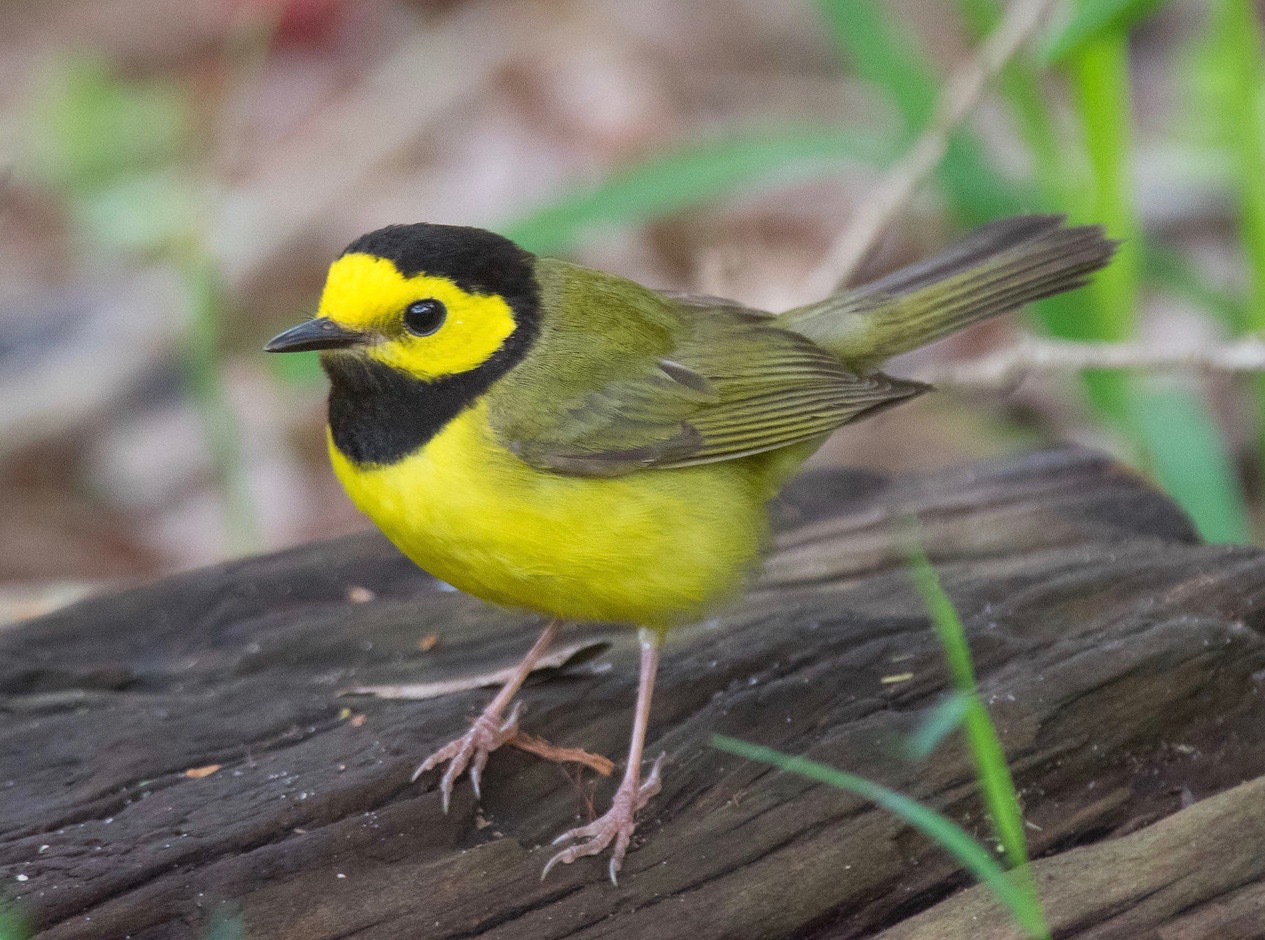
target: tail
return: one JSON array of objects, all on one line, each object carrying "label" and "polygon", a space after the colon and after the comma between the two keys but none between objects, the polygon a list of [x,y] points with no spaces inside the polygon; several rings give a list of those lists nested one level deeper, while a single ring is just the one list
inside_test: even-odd
[{"label": "tail", "polygon": [[1063,215],[1028,215],[998,221],[983,226],[946,251],[926,261],[911,265],[856,290],[842,292],[780,315],[781,325],[813,340],[859,372],[870,372],[890,357],[919,348],[974,323],[1019,308],[1024,304],[1085,285],[1092,273],[1108,264],[1118,244],[1106,238],[1101,226],[1065,227]]}]

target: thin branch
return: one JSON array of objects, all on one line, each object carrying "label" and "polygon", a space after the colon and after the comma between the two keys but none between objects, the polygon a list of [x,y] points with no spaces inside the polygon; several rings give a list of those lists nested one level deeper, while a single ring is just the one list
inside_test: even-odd
[{"label": "thin branch", "polygon": [[507,740],[506,744],[551,761],[559,763],[567,762],[578,763],[588,767],[603,776],[610,776],[614,768],[613,762],[604,756],[585,751],[579,748],[560,747],[551,744],[542,738],[518,730],[514,736]]},{"label": "thin branch", "polygon": [[951,135],[978,104],[987,85],[1037,30],[1058,0],[1016,0],[1008,8],[1002,20],[970,60],[957,69],[943,89],[927,128],[903,160],[895,165],[873,195],[861,208],[850,224],[835,241],[824,259],[807,279],[804,291],[815,298],[846,286],[892,220],[904,207],[916,190],[943,158]]},{"label": "thin branch", "polygon": [[1193,348],[1162,349],[1142,343],[1077,342],[1027,338],[1016,345],[984,357],[954,365],[925,379],[940,387],[991,390],[1013,388],[1030,375],[1075,372],[1096,369],[1138,370],[1155,372],[1192,371],[1232,373],[1256,373],[1265,371],[1265,338],[1249,337],[1234,342]]},{"label": "thin branch", "polygon": [[[436,681],[395,685],[361,686],[339,690],[339,696],[352,696],[367,695],[381,698],[420,701],[450,695],[468,690],[502,685],[513,675],[516,665],[512,665],[492,670],[459,675]],[[575,657],[584,652],[604,645],[604,641],[588,639],[575,642],[554,648],[536,661],[532,671],[563,668]]]}]

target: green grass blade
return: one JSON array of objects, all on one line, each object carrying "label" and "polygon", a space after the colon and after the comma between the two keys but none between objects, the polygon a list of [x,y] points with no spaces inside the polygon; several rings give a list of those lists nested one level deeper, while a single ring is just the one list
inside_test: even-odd
[{"label": "green grass blade", "polygon": [[192,316],[184,347],[183,377],[187,393],[199,412],[218,484],[223,494],[227,549],[236,556],[258,550],[262,542],[257,512],[251,492],[242,452],[241,430],[229,400],[224,377],[220,367],[220,325],[222,321],[223,297],[218,271],[199,244],[191,243],[176,247],[174,259],[190,302]]},{"label": "green grass blade", "polygon": [[910,37],[899,32],[888,19],[883,5],[861,0],[816,0],[816,6],[835,43],[860,77],[884,89],[901,116],[904,126],[909,134],[906,144],[913,138],[915,129],[925,124],[931,115],[940,84],[931,67],[910,42]]},{"label": "green grass blade", "polygon": [[942,647],[954,690],[965,702],[962,719],[985,803],[1009,863],[1016,868],[1026,868],[1028,861],[1022,816],[1002,746],[989,716],[978,696],[971,654],[962,623],[916,536],[916,528],[910,528],[907,549],[913,580],[928,609]]},{"label": "green grass blade", "polygon": [[1134,23],[1154,13],[1167,0],[1091,0],[1077,5],[1071,18],[1058,30],[1051,33],[1041,47],[1041,59],[1048,64],[1063,63],[1083,51],[1084,47],[1109,33],[1126,30]]},{"label": "green grass blade", "polygon": [[[854,128],[825,129],[797,127],[754,131],[725,138],[689,144],[618,171],[597,185],[564,196],[501,228],[502,233],[539,253],[562,253],[597,228],[645,221],[690,208],[748,188],[831,171],[842,163],[857,162],[877,165],[893,159],[899,151],[897,140],[859,134]],[[860,74],[889,91],[903,119],[900,140],[906,144],[921,130],[934,105],[939,83],[925,61],[893,30],[877,4],[820,0],[819,6],[836,36],[842,39]],[[955,136],[938,172],[960,221],[973,224],[1018,211],[1031,199],[993,170],[976,138],[964,131]]]},{"label": "green grass blade", "polygon": [[[1120,341],[1134,335],[1138,286],[1137,255],[1139,230],[1131,199],[1130,93],[1127,37],[1122,31],[1080,45],[1072,62],[1073,82],[1092,173],[1091,194],[1082,216],[1102,223],[1110,236],[1123,241],[1111,265],[1096,275],[1089,289],[1096,301],[1079,320],[1071,322],[1070,338]],[[1099,409],[1117,420],[1124,420],[1127,406],[1126,375],[1098,372],[1087,375],[1091,398]]]},{"label": "green grass blade", "polygon": [[[935,106],[941,82],[928,61],[902,32],[891,23],[887,6],[867,0],[816,0],[816,7],[836,43],[858,76],[884,90],[901,118],[903,142],[907,147],[925,127]],[[977,137],[964,129],[952,135],[936,176],[949,201],[952,212],[962,224],[974,225],[1020,211],[1030,202],[1030,195],[998,172]]]},{"label": "green grass blade", "polygon": [[202,929],[202,940],[245,940],[246,936],[243,917],[239,905],[235,903],[222,903],[211,911]]},{"label": "green grass blade", "polygon": [[[1035,180],[1040,196],[1040,206],[1046,211],[1068,211],[1076,204],[1077,196],[1073,182],[1077,169],[1066,159],[1066,145],[1043,93],[1041,69],[1032,54],[1022,50],[1001,72],[998,82],[1002,96],[1012,111],[1021,136],[1032,157]],[[1215,288],[1182,254],[1143,238],[1141,245],[1141,276],[1146,282],[1170,292],[1211,313],[1228,325],[1243,323],[1243,302],[1230,292]],[[1048,333],[1058,336],[1076,335],[1076,323],[1083,319],[1084,300],[1079,294],[1055,296],[1032,306]],[[959,0],[958,6],[976,38],[981,38],[994,28],[1001,11],[997,0]],[[1071,33],[1081,30],[1090,20],[1078,17],[1079,27],[1069,22],[1057,35],[1051,34],[1051,42],[1063,42]],[[1146,11],[1142,4],[1124,12],[1123,23]],[[1265,190],[1265,171],[1249,177]],[[1247,135],[1250,140],[1261,141],[1261,136]],[[1095,15],[1107,8],[1095,7]],[[1235,129],[1245,126],[1236,120]]]},{"label": "green grass blade", "polygon": [[741,191],[745,192],[758,183],[766,185],[835,170],[844,163],[878,164],[895,156],[895,145],[849,128],[817,128],[793,127],[763,129],[714,140],[691,143],[618,171],[594,187],[569,194],[502,228],[503,234],[539,254],[565,252],[596,227],[642,222]]},{"label": "green grass blade", "polygon": [[[1237,175],[1240,231],[1248,276],[1247,300],[1241,326],[1246,331],[1265,332],[1265,137],[1265,120],[1262,116],[1265,69],[1262,65],[1262,41],[1255,7],[1251,0],[1221,0],[1216,35],[1222,56],[1233,78],[1229,84],[1229,95],[1225,103],[1228,129],[1237,165]],[[1258,429],[1258,450],[1265,454],[1265,375],[1254,378]]]},{"label": "green grass blade", "polygon": [[[1073,77],[1092,170],[1093,194],[1084,216],[1104,223],[1110,235],[1125,240],[1113,263],[1096,276],[1088,291],[1094,302],[1085,308],[1086,316],[1073,338],[1119,341],[1134,335],[1142,261],[1141,229],[1132,200],[1128,58],[1128,36],[1118,27],[1080,44],[1072,58]],[[1246,508],[1222,435],[1204,401],[1194,397],[1179,406],[1176,393],[1155,397],[1148,385],[1132,383],[1124,373],[1099,373],[1087,375],[1092,401],[1126,430],[1141,448],[1149,464],[1169,493],[1191,514],[1200,532],[1213,539],[1237,541],[1245,529]],[[1193,452],[1188,449],[1195,441],[1205,449]]]},{"label": "green grass blade", "polygon": [[242,461],[240,431],[228,401],[220,361],[220,323],[223,305],[217,274],[198,236],[200,213],[207,195],[195,184],[190,151],[194,138],[195,110],[187,96],[175,87],[151,80],[129,80],[105,61],[89,57],[67,63],[39,102],[33,152],[39,177],[65,200],[69,213],[100,250],[115,260],[118,255],[155,256],[171,263],[179,274],[193,314],[183,350],[185,385],[201,415],[217,478],[224,492],[226,533],[235,554],[258,548],[257,522]]},{"label": "green grass blade", "polygon": [[931,755],[947,737],[961,726],[968,709],[968,699],[960,694],[955,692],[935,706],[931,713],[908,740],[906,747],[906,755],[912,760],[921,760]]},{"label": "green grass blade", "polygon": [[1247,317],[1244,301],[1230,291],[1219,289],[1208,281],[1188,258],[1179,252],[1146,239],[1142,246],[1142,272],[1145,280],[1155,288],[1169,292],[1210,313],[1227,328],[1238,331]]},{"label": "green grass blade", "polygon": [[964,132],[959,132],[951,136],[936,176],[948,197],[953,214],[962,225],[973,227],[1001,218],[1022,213],[1033,201],[1033,194],[1025,187],[1000,175],[991,165],[982,144],[974,137]]},{"label": "green grass blade", "polygon": [[[1042,84],[1041,67],[1029,51],[1023,49],[1003,69],[998,78],[998,89],[1014,116],[1019,133],[1031,156],[1035,187],[1031,206],[1046,211],[1068,213],[1077,202],[1078,194],[1074,186],[1077,168],[1068,157],[1065,132],[1057,126],[1053,118],[1054,110],[1047,101]],[[1084,317],[1085,297],[1078,293],[1057,295],[1030,305],[1027,316],[1045,333],[1056,336],[1073,336]],[[973,33],[981,39],[994,29],[1000,16],[1000,5],[994,0],[959,0],[958,7]]]},{"label": "green grass blade", "polygon": [[906,796],[865,778],[800,757],[786,755],[772,749],[723,735],[712,735],[711,744],[717,749],[769,765],[854,794],[885,809],[925,835],[953,856],[963,867],[988,888],[1009,911],[1012,917],[1032,938],[1049,938],[1049,932],[1039,905],[1030,891],[1015,880],[1015,874],[1004,870],[986,847],[950,819]]},{"label": "green grass blade", "polygon": [[18,913],[16,906],[0,895],[0,940],[24,940],[32,936],[33,932],[25,918]]}]

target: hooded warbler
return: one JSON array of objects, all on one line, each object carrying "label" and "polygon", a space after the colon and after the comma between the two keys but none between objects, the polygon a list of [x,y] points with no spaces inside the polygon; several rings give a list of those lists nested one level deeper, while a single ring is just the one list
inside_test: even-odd
[{"label": "hooded warbler", "polygon": [[614,880],[634,830],[634,815],[659,788],[662,754],[643,780],[642,758],[659,645],[664,632],[738,593],[767,539],[766,503],[834,429],[926,392],[929,387],[879,372],[884,361],[984,319],[1082,285],[1114,252],[1099,226],[1066,227],[1061,216],[1025,216],[988,224],[943,253],[870,284],[776,315],[723,299],[654,291],[623,278],[559,260],[537,257],[488,230],[423,223],[389,226],[356,239],[331,266],[315,318],[279,334],[264,347],[270,352],[318,350],[331,385],[327,433],[332,466],[353,502],[414,562],[445,582],[492,603],[541,612],[551,619],[544,632],[469,732],[427,758],[414,776],[448,761],[441,785],[445,812],[455,779],[468,767],[476,795],[488,754],[516,733],[518,709],[509,703],[564,621],[619,621],[641,628],[641,676],[625,776],[606,815],[559,838],[571,844],[545,866],[599,853],[614,841],[608,872]]}]

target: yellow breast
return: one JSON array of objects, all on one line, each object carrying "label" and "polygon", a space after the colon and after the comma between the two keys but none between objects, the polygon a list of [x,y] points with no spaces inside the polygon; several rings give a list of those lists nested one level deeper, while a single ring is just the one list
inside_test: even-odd
[{"label": "yellow breast", "polygon": [[664,628],[698,616],[711,605],[736,591],[761,550],[766,534],[766,501],[771,494],[768,472],[761,464],[740,461],[673,470],[651,470],[609,480],[538,472],[501,447],[487,425],[485,404],[479,403],[460,415],[418,452],[386,467],[356,467],[330,443],[333,468],[352,499],[411,560],[440,579],[484,600],[571,620],[610,621]]}]

